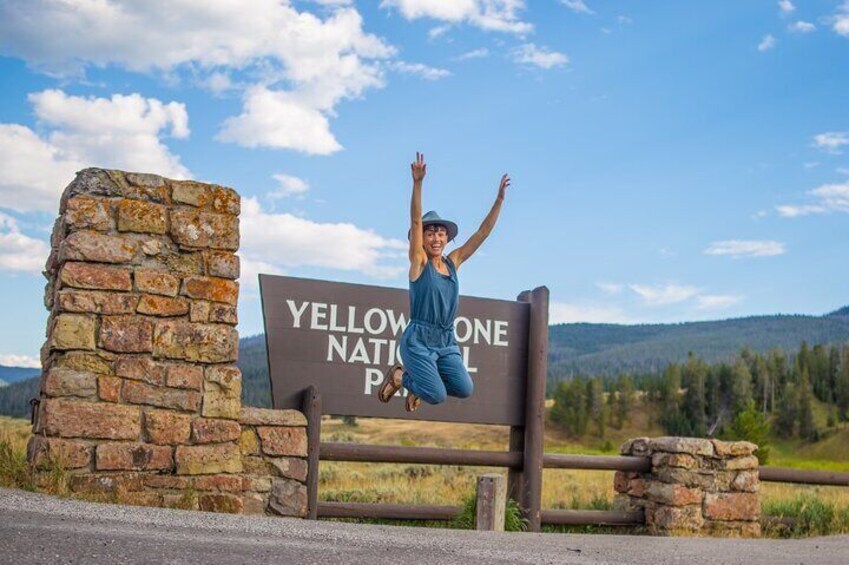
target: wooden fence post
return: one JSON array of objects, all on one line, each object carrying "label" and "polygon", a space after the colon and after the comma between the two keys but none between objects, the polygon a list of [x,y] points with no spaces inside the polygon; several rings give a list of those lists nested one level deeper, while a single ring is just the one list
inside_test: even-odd
[{"label": "wooden fence post", "polygon": [[302,410],[307,420],[307,493],[308,519],[316,520],[318,516],[318,502],[317,497],[319,474],[319,456],[321,421],[321,396],[316,387],[311,386],[304,390],[302,402]]},{"label": "wooden fence post", "polygon": [[526,415],[523,466],[523,494],[521,503],[528,523],[528,531],[537,532],[541,530],[541,498],[544,444],[543,446],[545,407],[544,404],[547,373],[548,323],[549,291],[545,286],[519,294],[519,300],[530,303],[527,382],[526,397]]},{"label": "wooden fence post", "polygon": [[[525,507],[523,500],[523,476],[521,467],[516,468],[512,467],[508,469],[507,484],[507,497],[517,502],[521,508]],[[509,445],[508,451],[513,452],[524,452],[524,426],[510,426]]]},{"label": "wooden fence post", "polygon": [[504,531],[505,523],[506,495],[506,483],[504,475],[493,473],[478,476],[476,495],[476,529],[488,531]]}]

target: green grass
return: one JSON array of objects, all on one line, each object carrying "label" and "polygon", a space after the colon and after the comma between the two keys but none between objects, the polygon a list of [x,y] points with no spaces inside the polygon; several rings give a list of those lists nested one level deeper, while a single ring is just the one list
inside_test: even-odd
[{"label": "green grass", "polygon": [[779,520],[764,520],[764,535],[771,537],[803,537],[849,533],[849,507],[839,507],[814,495],[802,494],[793,499],[763,503],[762,514]]},{"label": "green grass", "polygon": [[10,488],[18,488],[32,491],[34,487],[31,473],[26,459],[26,447],[30,429],[29,423],[24,420],[0,417],[0,486]]},{"label": "green grass", "polygon": [[[476,497],[473,493],[465,499],[461,512],[457,515],[451,523],[452,527],[460,529],[475,529],[477,512],[476,503]],[[526,531],[528,523],[522,516],[519,504],[514,499],[508,499],[506,503],[504,531],[513,532]]]}]

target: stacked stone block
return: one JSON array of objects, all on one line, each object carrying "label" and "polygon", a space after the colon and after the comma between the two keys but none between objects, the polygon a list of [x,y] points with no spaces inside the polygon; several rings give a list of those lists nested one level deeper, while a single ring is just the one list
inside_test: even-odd
[{"label": "stacked stone block", "polygon": [[613,480],[620,508],[631,510],[644,509],[647,529],[657,534],[699,534],[754,537],[760,535],[760,515],[758,459],[753,455],[758,446],[748,442],[730,442],[708,439],[670,437],[629,439],[621,448],[621,455],[651,457],[651,471],[647,473],[617,472]]},{"label": "stacked stone block", "polygon": [[51,251],[46,267],[45,304],[49,311],[47,340],[42,350],[42,374],[40,402],[29,451],[30,463],[40,468],[56,463],[71,470],[70,489],[80,492],[117,493],[142,503],[172,505],[188,491],[196,493],[195,507],[241,512],[243,506],[240,449],[241,374],[234,364],[238,355],[237,310],[239,266],[239,196],[233,189],[190,181],[175,181],[153,175],[87,168],[65,189],[51,239]]},{"label": "stacked stone block", "polygon": [[293,410],[271,410],[255,408],[242,408],[240,446],[242,457],[245,513],[272,513],[280,515],[304,517],[307,512],[307,492],[305,484],[308,474],[306,420],[301,412]]}]

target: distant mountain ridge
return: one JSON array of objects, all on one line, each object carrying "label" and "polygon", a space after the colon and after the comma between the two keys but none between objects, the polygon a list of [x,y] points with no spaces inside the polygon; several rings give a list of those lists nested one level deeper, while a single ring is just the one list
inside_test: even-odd
[{"label": "distant mountain ridge", "polygon": [[0,365],[0,381],[10,384],[24,380],[40,373],[40,369],[38,368],[12,367]]},{"label": "distant mountain ridge", "polygon": [[802,341],[824,345],[849,341],[849,305],[824,316],[787,315],[755,316],[715,321],[668,324],[623,325],[607,324],[558,324],[550,327],[549,360],[549,377],[556,380],[575,374],[592,374],[613,375],[624,371],[637,373],[659,371],[672,362],[683,362],[690,351],[710,362],[728,360],[745,347],[762,352],[775,348],[791,351],[797,349]]},{"label": "distant mountain ridge", "polygon": [[840,316],[844,316],[849,317],[849,305],[834,311],[826,315],[831,317]]}]

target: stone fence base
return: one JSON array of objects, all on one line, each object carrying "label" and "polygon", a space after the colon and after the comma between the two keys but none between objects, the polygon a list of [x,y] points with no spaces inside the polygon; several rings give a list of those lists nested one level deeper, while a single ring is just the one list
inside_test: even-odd
[{"label": "stone fence base", "polygon": [[618,508],[630,510],[644,509],[647,529],[656,534],[698,534],[752,537],[760,536],[760,511],[758,461],[754,454],[758,446],[748,442],[731,442],[695,438],[662,437],[631,439],[621,447],[621,455],[650,457],[652,462],[651,471],[646,473],[617,472],[614,479]]},{"label": "stone fence base", "polygon": [[[170,443],[156,445],[127,441],[97,442],[81,439],[63,439],[34,435],[29,442],[29,457],[37,472],[37,481],[50,481],[51,468],[60,467],[69,473],[69,489],[76,494],[100,495],[107,500],[122,503],[243,514],[269,514],[304,517],[307,511],[306,485],[307,463],[306,420],[302,413],[294,410],[274,410],[243,408],[239,421],[210,422],[201,418],[169,421],[166,434],[157,437]],[[191,438],[209,443],[187,445]]]}]

